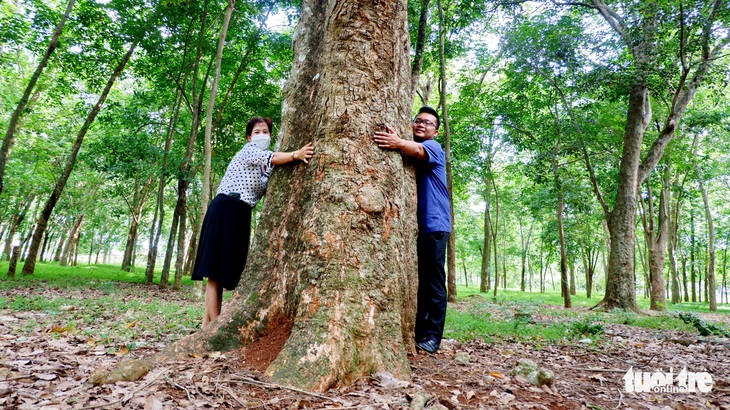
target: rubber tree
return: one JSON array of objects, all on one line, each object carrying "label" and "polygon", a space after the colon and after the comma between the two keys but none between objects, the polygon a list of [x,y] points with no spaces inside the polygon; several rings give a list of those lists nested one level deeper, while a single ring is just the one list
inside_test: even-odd
[{"label": "rubber tree", "polygon": [[[605,212],[610,238],[605,297],[598,305],[607,310],[615,308],[637,310],[634,280],[634,256],[638,190],[661,158],[667,145],[673,138],[688,105],[702,84],[716,59],[730,43],[730,33],[727,29],[728,19],[723,0],[716,0],[707,5],[702,4],[686,12],[682,7],[666,9],[663,3],[654,1],[637,3],[618,12],[618,5],[613,7],[603,0],[593,0],[591,4],[617,34],[633,59],[632,76],[629,86],[628,104],[622,146],[622,153],[614,205],[611,209],[594,181],[594,191]],[[668,98],[669,104],[663,124],[647,151],[644,145],[645,132],[652,119],[652,105],[650,97],[650,76],[657,74],[657,69],[669,60],[674,63],[665,66],[676,67],[671,77],[673,91]],[[677,53],[666,60],[659,47],[668,45],[672,41],[679,41],[675,49]],[[689,19],[693,13],[703,17],[698,19]]]},{"label": "rubber tree", "polygon": [[[259,223],[254,236],[249,259],[233,298],[216,321],[153,357],[135,362],[141,367],[187,356],[192,352],[240,350],[244,357],[264,345],[278,353],[261,366],[273,381],[310,390],[324,390],[334,386],[347,385],[370,373],[385,370],[402,379],[410,379],[410,367],[406,354],[414,350],[413,338],[416,286],[416,242],[415,181],[413,169],[399,152],[380,150],[372,141],[372,133],[389,125],[405,138],[410,138],[411,92],[406,0],[384,1],[304,0],[294,39],[294,61],[290,77],[284,89],[281,130],[277,143],[280,151],[294,150],[312,140],[316,153],[310,164],[276,168],[273,172]],[[283,345],[272,344],[283,336]]]}]

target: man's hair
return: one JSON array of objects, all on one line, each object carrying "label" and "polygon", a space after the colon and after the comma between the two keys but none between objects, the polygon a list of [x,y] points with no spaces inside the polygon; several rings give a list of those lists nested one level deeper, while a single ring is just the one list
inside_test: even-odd
[{"label": "man's hair", "polygon": [[251,135],[256,124],[260,123],[264,123],[267,125],[270,135],[272,131],[272,121],[270,118],[258,117],[254,117],[247,123],[246,130],[246,137],[251,136]]},{"label": "man's hair", "polygon": [[421,107],[418,113],[425,113],[430,114],[436,117],[436,129],[438,129],[440,125],[440,118],[437,112],[434,108],[428,106],[424,106],[422,107]]}]

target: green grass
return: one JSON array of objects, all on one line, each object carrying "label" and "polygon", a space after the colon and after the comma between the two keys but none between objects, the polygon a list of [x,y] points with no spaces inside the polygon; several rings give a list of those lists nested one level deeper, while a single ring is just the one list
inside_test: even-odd
[{"label": "green grass", "polygon": [[[493,297],[493,293],[480,293],[476,287],[458,287],[458,304],[449,306],[444,337],[465,341],[475,339],[482,339],[488,342],[497,342],[501,340],[530,342],[539,345],[547,342],[570,343],[586,338],[601,340],[604,324],[620,324],[662,331],[677,330],[696,334],[697,330],[690,324],[686,323],[678,317],[678,312],[709,313],[709,305],[701,303],[669,304],[667,312],[659,314],[640,314],[622,311],[610,312],[589,310],[602,299],[603,295],[598,294],[589,299],[582,295],[571,296],[573,309],[563,309],[563,299],[558,292],[522,292],[514,290],[499,290],[497,297]],[[717,313],[730,315],[730,305],[719,305]],[[649,309],[649,300],[641,298],[637,301],[642,309]],[[714,324],[727,331],[729,326],[720,323]]]},{"label": "green grass", "polygon": [[[15,287],[17,282],[27,285],[51,286],[61,288],[84,288],[89,287],[97,289],[104,287],[114,286],[114,282],[145,283],[145,266],[138,267],[132,272],[122,271],[118,265],[85,265],[62,267],[54,263],[47,263],[37,262],[33,275],[22,275],[23,262],[18,263],[15,278],[7,277],[8,262],[3,260],[0,264],[0,289],[7,289]],[[158,268],[155,275],[154,283],[159,285],[160,275]],[[183,285],[189,285],[193,282],[187,277],[183,277],[182,281]],[[170,281],[175,273],[171,272]]]},{"label": "green grass", "polygon": [[[143,266],[130,274],[113,265],[83,265],[76,267],[60,267],[55,264],[37,263],[35,275],[25,276],[20,274],[23,265],[18,267],[16,278],[6,276],[8,262],[0,262],[0,309],[39,312],[23,322],[20,331],[28,333],[43,330],[53,333],[71,335],[100,343],[130,348],[152,342],[179,338],[199,327],[204,304],[192,296],[192,281],[186,277],[182,279],[183,289],[180,293],[165,293],[173,297],[160,297],[156,286],[128,286],[129,283],[142,284],[145,280]],[[670,304],[666,313],[646,315],[629,312],[605,312],[589,310],[603,298],[599,293],[589,300],[583,295],[572,296],[572,309],[562,309],[563,301],[558,292],[524,292],[500,289],[495,299],[492,293],[483,294],[475,287],[458,287],[458,303],[448,305],[445,337],[463,341],[482,339],[489,342],[516,341],[530,343],[537,348],[548,343],[572,343],[585,338],[601,341],[606,324],[619,324],[663,331],[674,330],[697,333],[694,327],[678,318],[678,312],[709,313],[708,305],[701,303]],[[730,315],[730,305],[720,305],[717,313]],[[639,306],[648,310],[648,300],[639,297]],[[229,300],[232,292],[224,292],[224,299]],[[721,329],[730,330],[727,325],[716,323]],[[159,284],[159,272],[154,281]]]},{"label": "green grass", "polygon": [[[7,277],[8,262],[0,262],[0,308],[20,312],[24,311],[38,313],[23,321],[19,331],[27,333],[45,331],[58,336],[63,335],[80,338],[96,344],[109,344],[128,349],[158,341],[180,338],[198,328],[203,315],[203,303],[193,297],[192,282],[187,276],[182,279],[183,290],[173,294],[170,286],[169,294],[174,296],[162,298],[156,297],[158,286],[125,286],[130,283],[144,284],[144,267],[131,273],[122,271],[118,265],[98,265],[71,267],[61,267],[54,264],[38,263],[33,275],[20,275],[22,265],[18,267],[15,278]],[[159,284],[159,273],[157,273],[154,283]],[[225,298],[230,299],[230,292],[226,292]],[[9,295],[9,290],[16,290],[13,295]]]}]

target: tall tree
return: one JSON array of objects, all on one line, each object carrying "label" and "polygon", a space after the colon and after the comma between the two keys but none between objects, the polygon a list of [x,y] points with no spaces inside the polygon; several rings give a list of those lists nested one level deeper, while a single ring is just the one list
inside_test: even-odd
[{"label": "tall tree", "polygon": [[84,123],[78,133],[71,151],[67,159],[65,167],[44,207],[42,212],[37,221],[28,253],[22,272],[25,275],[33,274],[42,238],[48,223],[48,221],[63,191],[76,163],[78,154],[84,139],[89,129],[103,105],[116,80],[121,73],[134,52],[139,40],[132,43],[126,53],[118,64],[108,80],[105,87],[87,117]]},{"label": "tall tree", "polygon": [[[415,53],[411,69],[411,92],[413,100],[416,97],[420,80],[420,75],[422,70],[426,43],[426,38],[429,27],[428,23],[428,19],[430,0],[421,0],[415,45],[414,47]],[[425,100],[423,103],[426,104]]]},{"label": "tall tree", "polygon": [[3,177],[9,156],[16,139],[15,133],[19,125],[21,116],[27,105],[39,78],[56,48],[64,26],[70,15],[76,0],[69,0],[65,11],[58,23],[54,31],[44,55],[39,63],[26,88],[10,120],[0,151],[0,195],[3,191]]},{"label": "tall tree", "polygon": [[[716,289],[715,276],[715,261],[716,257],[715,244],[715,236],[714,221],[710,204],[699,162],[696,160],[694,165],[697,178],[697,182],[703,201],[708,234],[708,261],[706,275],[706,292],[710,310],[717,311]],[[696,150],[699,143],[700,135],[696,133],[693,146]]]},{"label": "tall tree", "polygon": [[[727,29],[727,17],[722,0],[714,0],[708,5],[701,4],[685,13],[681,3],[679,7],[654,1],[638,3],[619,8],[612,7],[603,0],[593,0],[592,5],[618,35],[634,60],[623,140],[619,175],[614,206],[610,209],[601,192],[596,187],[595,192],[604,209],[611,238],[605,296],[599,305],[607,309],[616,308],[638,310],[634,288],[634,251],[636,212],[638,190],[661,158],[668,143],[674,138],[677,127],[688,105],[703,82],[711,66],[730,41],[730,33]],[[676,39],[680,43],[674,49],[679,51],[670,61],[679,63],[680,73],[666,72],[673,75],[672,93],[666,117],[659,133],[642,159],[643,138],[652,115],[652,106],[649,95],[651,78],[658,66],[670,68],[672,64],[664,64],[660,57],[666,57],[658,52],[660,46],[666,46]]]},{"label": "tall tree", "polygon": [[453,182],[451,152],[451,140],[448,111],[447,96],[447,79],[446,66],[445,43],[446,30],[444,21],[445,17],[444,13],[443,0],[438,0],[439,20],[439,84],[440,105],[442,111],[441,120],[443,127],[444,140],[446,159],[446,170],[447,188],[449,196],[451,233],[448,238],[447,249],[447,279],[448,301],[454,303],[457,299],[456,276],[456,260],[455,241],[456,233],[454,229],[454,215]]},{"label": "tall tree", "polygon": [[[315,156],[307,167],[275,168],[270,181],[268,192],[247,265],[232,302],[216,321],[171,347],[157,358],[185,355],[193,350],[232,350],[244,344],[252,351],[262,344],[279,352],[273,362],[266,364],[266,372],[275,382],[317,390],[351,383],[365,375],[385,369],[400,378],[410,378],[410,367],[405,353],[414,351],[413,330],[415,315],[416,266],[415,261],[416,232],[414,172],[397,152],[380,150],[372,141],[373,132],[389,123],[401,136],[408,136],[411,113],[409,45],[406,0],[382,2],[331,0],[327,2],[304,0],[294,43],[295,63],[286,87],[279,146],[285,150],[314,140]],[[284,346],[270,344],[284,336]]]}]

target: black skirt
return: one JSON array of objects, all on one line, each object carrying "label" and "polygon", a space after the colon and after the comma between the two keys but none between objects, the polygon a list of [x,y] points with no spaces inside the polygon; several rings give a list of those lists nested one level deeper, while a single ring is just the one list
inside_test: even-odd
[{"label": "black skirt", "polygon": [[192,275],[192,280],[201,280],[205,277],[218,281],[226,290],[232,290],[237,286],[246,263],[250,239],[251,207],[243,201],[233,198],[227,195],[219,194],[211,202],[208,208],[203,221],[195,263]]}]

